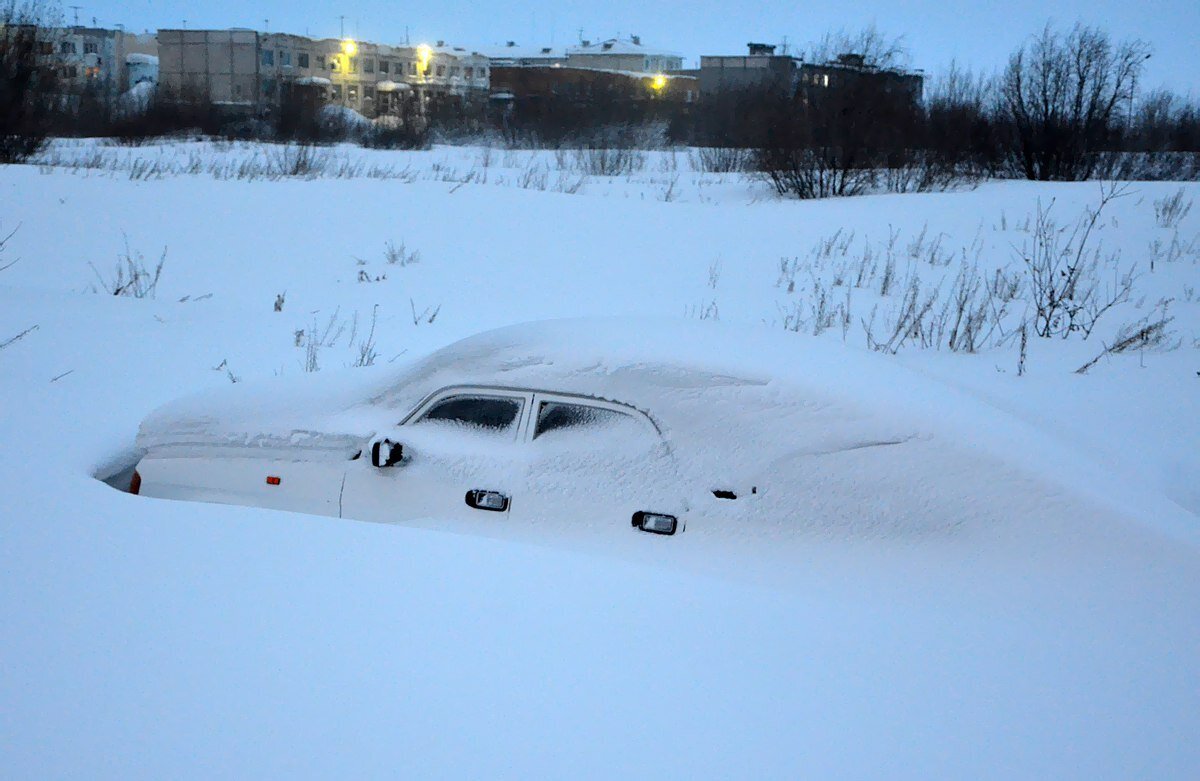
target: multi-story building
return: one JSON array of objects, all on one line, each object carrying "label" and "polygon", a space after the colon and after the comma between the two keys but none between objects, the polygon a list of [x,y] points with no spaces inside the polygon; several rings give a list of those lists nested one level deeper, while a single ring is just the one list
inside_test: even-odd
[{"label": "multi-story building", "polygon": [[123,30],[74,26],[65,28],[49,27],[28,27],[37,40],[37,56],[42,63],[54,70],[63,91],[68,94],[89,91],[110,96],[126,90],[138,81],[131,78],[130,60],[144,60],[156,54],[156,46],[152,37],[127,33]]},{"label": "multi-story building", "polygon": [[503,47],[495,47],[483,51],[493,67],[536,67],[561,66],[567,63],[567,53],[566,49],[549,46],[545,47],[537,47],[521,46],[513,41],[507,41]]},{"label": "multi-story building", "polygon": [[792,95],[803,88],[834,89],[845,87],[857,80],[870,79],[886,90],[906,93],[915,101],[922,99],[923,77],[922,72],[869,66],[860,54],[842,54],[832,61],[820,63],[806,62],[800,57],[775,54],[775,46],[750,42],[747,55],[702,56],[700,60],[700,91],[705,96],[732,91],[766,89]]},{"label": "multi-story building", "polygon": [[700,89],[703,96],[730,91],[769,89],[789,94],[794,92],[800,83],[800,71],[804,61],[797,57],[775,54],[775,46],[750,42],[748,55],[701,56],[700,61]]},{"label": "multi-story building", "polygon": [[486,57],[461,48],[438,45],[397,46],[338,39],[316,39],[280,33],[263,34],[250,30],[159,30],[161,84],[175,96],[205,98],[219,104],[230,104],[261,115],[278,106],[291,89],[301,88],[317,93],[320,101],[340,105],[373,118],[399,109],[401,96],[411,96],[424,102],[435,96],[484,97],[487,92],[490,68]]},{"label": "multi-story building", "polygon": [[492,100],[520,104],[552,98],[564,98],[579,102],[606,100],[630,101],[665,100],[672,102],[691,102],[700,94],[695,74],[681,72],[682,56],[644,46],[637,35],[626,39],[613,39],[594,44],[584,40],[580,46],[561,49],[550,47],[521,47],[513,42],[487,52],[493,71]]},{"label": "multi-story building", "polygon": [[634,35],[627,39],[615,38],[595,43],[583,41],[580,46],[567,49],[566,64],[575,67],[643,73],[665,73],[681,70],[683,59],[681,55],[643,45],[639,36]]},{"label": "multi-story building", "polygon": [[681,71],[683,56],[643,45],[639,36],[632,36],[627,39],[615,38],[595,43],[583,40],[579,46],[565,48],[520,46],[511,40],[504,46],[485,50],[493,67],[565,67],[642,74],[664,74]]}]

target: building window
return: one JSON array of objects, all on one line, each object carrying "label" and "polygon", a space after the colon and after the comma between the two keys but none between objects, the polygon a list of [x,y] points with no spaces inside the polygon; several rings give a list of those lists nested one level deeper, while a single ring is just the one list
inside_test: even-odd
[{"label": "building window", "polygon": [[317,69],[322,70],[326,69],[325,59],[324,55],[317,55],[316,59],[316,63]]},{"label": "building window", "polygon": [[479,79],[487,78],[487,70],[481,66],[477,71]]},{"label": "building window", "polygon": [[364,73],[375,73],[375,62],[373,58],[365,58],[363,61],[363,67]]},{"label": "building window", "polygon": [[306,69],[310,67],[310,61],[308,53],[298,53],[297,56],[298,66]]},{"label": "building window", "polygon": [[364,105],[369,102],[373,102],[375,99],[375,89],[368,87],[364,87],[363,92],[363,97]]},{"label": "building window", "polygon": [[83,49],[85,54],[98,54],[98,45],[95,43],[90,43],[84,42]]},{"label": "building window", "polygon": [[281,66],[290,67],[292,63],[291,53],[287,51],[282,51],[282,49],[279,53],[279,59]]},{"label": "building window", "polygon": [[473,78],[473,67],[466,67],[464,70],[464,77],[468,80]]},{"label": "building window", "polygon": [[74,42],[65,41],[61,43],[60,49],[60,53],[65,54],[76,54],[76,48]]},{"label": "building window", "polygon": [[347,101],[351,104],[357,104],[358,100],[358,85],[348,85],[347,90]]},{"label": "building window", "polygon": [[270,50],[263,50],[261,56],[261,64],[264,66],[274,66],[274,51]]},{"label": "building window", "polygon": [[358,73],[358,59],[354,57],[348,57],[348,73]]},{"label": "building window", "polygon": [[445,65],[437,65],[436,68],[436,77],[444,77],[445,73]]},{"label": "building window", "polygon": [[331,91],[332,100],[339,102],[342,100],[342,86],[334,84]]},{"label": "building window", "polygon": [[379,71],[381,74],[385,74],[389,73],[389,62],[386,60],[379,60]]},{"label": "building window", "polygon": [[341,67],[340,62],[340,58],[335,56],[330,59],[330,63],[329,67],[330,71],[335,72],[339,72]]},{"label": "building window", "polygon": [[63,66],[63,73],[64,77],[69,78],[74,78],[78,76],[77,66],[73,65],[68,66]]},{"label": "building window", "polygon": [[408,75],[416,75],[417,71],[416,68],[416,63],[411,60],[408,64]]}]

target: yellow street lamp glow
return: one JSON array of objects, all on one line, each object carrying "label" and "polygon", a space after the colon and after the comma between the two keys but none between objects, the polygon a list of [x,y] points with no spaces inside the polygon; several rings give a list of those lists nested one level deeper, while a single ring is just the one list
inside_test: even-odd
[{"label": "yellow street lamp glow", "polygon": [[431,47],[426,44],[419,44],[416,50],[419,70],[423,74],[429,70],[429,65],[433,52]]},{"label": "yellow street lamp glow", "polygon": [[357,53],[358,47],[355,41],[351,39],[344,39],[341,44],[342,51],[348,56],[353,56]]},{"label": "yellow street lamp glow", "polygon": [[651,87],[656,91],[661,91],[667,86],[667,79],[665,75],[661,74],[656,74],[651,81]]}]

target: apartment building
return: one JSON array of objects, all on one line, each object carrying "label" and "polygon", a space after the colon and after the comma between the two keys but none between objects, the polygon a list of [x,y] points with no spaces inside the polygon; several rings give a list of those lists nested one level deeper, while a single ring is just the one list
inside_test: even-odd
[{"label": "apartment building", "polygon": [[345,39],[316,39],[282,33],[261,33],[250,30],[160,30],[158,37],[160,52],[160,83],[174,96],[203,98],[260,115],[274,110],[291,90],[300,89],[315,93],[319,101],[343,106],[371,118],[397,112],[404,99],[412,98],[422,104],[435,97],[452,96],[468,99],[486,97],[491,72],[486,56],[438,41],[437,45],[395,46]]},{"label": "apartment building", "polygon": [[759,43],[749,43],[747,55],[701,56],[699,74],[701,95],[710,95],[733,91],[765,89],[791,94],[807,89],[836,89],[846,87],[860,80],[867,79],[889,92],[906,93],[914,102],[922,98],[924,77],[922,72],[874,67],[866,63],[862,55],[846,53],[829,62],[806,62],[801,58],[784,54],[775,55],[775,46]]},{"label": "apartment building", "polygon": [[567,49],[567,63],[573,67],[644,73],[668,73],[682,69],[683,57],[676,53],[644,45],[638,35],[627,38],[614,38],[594,43],[585,40],[578,46]]},{"label": "apartment building", "polygon": [[[7,28],[0,27],[0,33],[5,40],[28,34],[34,41],[30,53],[40,65],[53,69],[63,93],[74,94],[89,91],[111,96],[124,91],[147,76],[145,66],[151,62],[158,49],[153,36],[127,33],[123,30],[77,26],[69,27],[43,27],[28,25],[17,25]],[[131,63],[138,66],[131,69]]]}]

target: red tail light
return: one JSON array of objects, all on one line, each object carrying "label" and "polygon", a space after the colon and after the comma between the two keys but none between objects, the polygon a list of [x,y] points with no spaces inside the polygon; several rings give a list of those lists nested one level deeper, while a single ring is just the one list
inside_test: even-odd
[{"label": "red tail light", "polygon": [[141,477],[135,468],[130,482],[129,493],[136,495],[139,494],[141,485]]},{"label": "red tail light", "polygon": [[266,484],[276,486],[281,484],[281,478],[278,476],[267,476],[266,480]]}]

